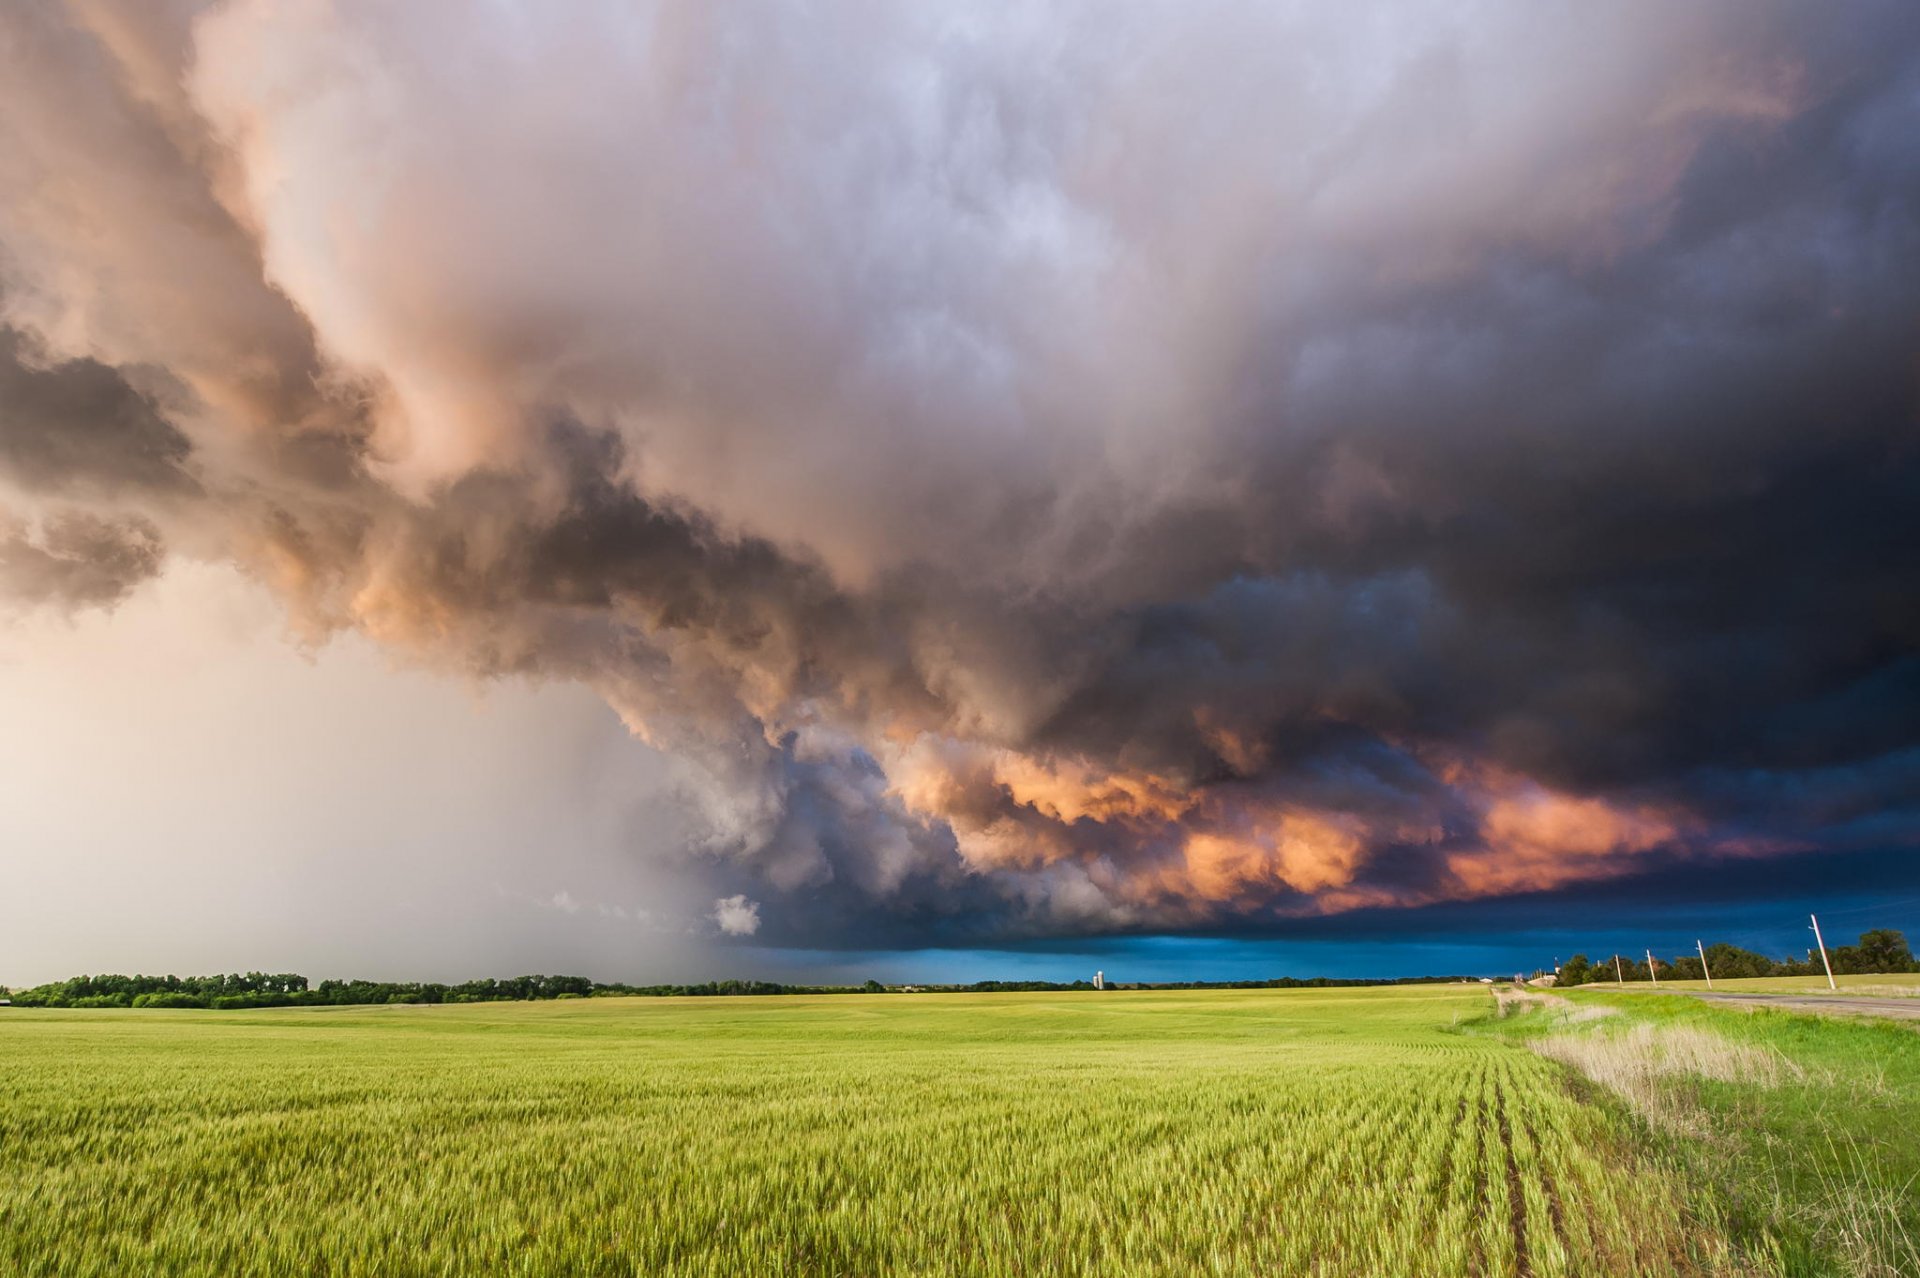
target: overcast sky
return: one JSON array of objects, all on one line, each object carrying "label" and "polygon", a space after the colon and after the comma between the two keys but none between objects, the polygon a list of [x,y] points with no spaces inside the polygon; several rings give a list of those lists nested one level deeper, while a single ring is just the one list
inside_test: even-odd
[{"label": "overcast sky", "polygon": [[441,4],[45,4],[0,15],[0,981],[86,970],[283,967],[421,978],[567,968],[608,976],[1022,972],[1113,957],[1159,973],[1499,966],[1565,939],[1704,927],[1791,949],[1810,898],[1862,923],[1905,923],[1920,889],[1920,7],[1865,1],[1840,24],[1805,3],[1054,5]]}]

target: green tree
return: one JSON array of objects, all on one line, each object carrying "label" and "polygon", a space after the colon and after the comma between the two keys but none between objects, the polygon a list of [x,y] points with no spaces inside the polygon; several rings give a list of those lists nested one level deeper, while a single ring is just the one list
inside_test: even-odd
[{"label": "green tree", "polygon": [[1777,967],[1774,961],[1761,954],[1725,943],[1717,943],[1706,948],[1709,972],[1717,979],[1747,979],[1775,975]]},{"label": "green tree", "polygon": [[181,992],[151,992],[135,995],[132,1005],[137,1008],[205,1008],[209,1005],[206,999],[199,995]]},{"label": "green tree", "polygon": [[1860,935],[1855,951],[1859,971],[1869,973],[1898,973],[1914,970],[1914,959],[1907,940],[1901,931],[1888,928],[1870,930]]},{"label": "green tree", "polygon": [[1696,955],[1680,955],[1666,961],[1661,974],[1669,979],[1682,980],[1697,980],[1702,978],[1702,968],[1700,960]]}]

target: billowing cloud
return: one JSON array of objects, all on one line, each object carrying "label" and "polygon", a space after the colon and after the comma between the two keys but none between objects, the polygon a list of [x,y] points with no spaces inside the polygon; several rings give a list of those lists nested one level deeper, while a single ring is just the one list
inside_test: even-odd
[{"label": "billowing cloud", "polygon": [[711,918],[723,933],[732,936],[750,936],[756,933],[760,926],[759,903],[749,900],[745,895],[738,894],[715,901]]},{"label": "billowing cloud", "polygon": [[193,485],[184,467],[190,449],[187,439],[165,418],[151,397],[136,390],[120,372],[90,358],[47,363],[18,331],[0,327],[0,472],[32,490],[48,492],[99,487],[183,491]]},{"label": "billowing cloud", "polygon": [[109,607],[121,601],[134,587],[157,574],[164,558],[160,538],[151,525],[138,517],[116,522],[81,511],[61,511],[34,528],[18,520],[0,519],[0,603],[63,607]]},{"label": "billowing cloud", "polygon": [[1225,926],[1544,890],[1730,857],[1920,843],[1920,475],[1914,377],[1920,319],[1920,10],[1870,2],[1836,25],[1800,5],[1727,1],[1686,6],[1192,9],[1124,4],[979,13],[851,4],[806,14],[721,5],[441,6],[32,7],[1,19],[0,474],[18,511],[0,543],[0,585],[31,599],[110,604],[172,554],[234,563],[274,590],[307,640],[357,630],[411,659],[482,677],[521,672],[586,684],[678,763],[679,873],[706,885],[722,930],[780,944],[872,943]]}]

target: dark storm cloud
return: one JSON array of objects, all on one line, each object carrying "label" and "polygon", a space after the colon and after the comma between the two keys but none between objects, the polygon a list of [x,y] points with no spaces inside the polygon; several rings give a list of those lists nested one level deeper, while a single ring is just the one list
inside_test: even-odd
[{"label": "dark storm cloud", "polygon": [[87,486],[110,489],[130,487],[166,492],[189,492],[195,487],[184,466],[191,448],[185,436],[164,417],[151,399],[133,388],[119,371],[90,358],[51,362],[21,332],[0,325],[0,470],[22,485],[39,491],[60,492]]},{"label": "dark storm cloud", "polygon": [[[1839,25],[1789,3],[1406,11],[1057,9],[968,17],[849,5],[811,16],[674,5],[489,22],[440,6],[42,12],[18,18],[8,102],[35,126],[3,169],[9,320],[45,343],[0,371],[18,391],[0,461],[28,489],[204,487],[162,530],[169,542],[236,560],[277,589],[307,636],[353,627],[420,660],[482,675],[521,672],[585,682],[680,763],[683,864],[760,944],[898,945],[1073,933],[1251,928],[1920,840],[1920,434],[1920,10],[1868,3]],[[47,520],[10,541],[15,588],[48,592],[52,564],[158,548],[131,524],[83,537]],[[181,387],[177,426],[132,388],[148,375]]]}]

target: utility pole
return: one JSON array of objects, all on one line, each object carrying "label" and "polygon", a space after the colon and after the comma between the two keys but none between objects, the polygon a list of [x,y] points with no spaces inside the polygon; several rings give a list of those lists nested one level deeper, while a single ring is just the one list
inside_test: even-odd
[{"label": "utility pole", "polygon": [[1655,966],[1655,961],[1649,949],[1646,952],[1650,978],[1656,989],[1658,984],[1657,974],[1657,970]]},{"label": "utility pole", "polygon": [[1696,947],[1701,959],[1703,972],[1709,990],[1713,989],[1711,976],[1702,943],[1697,939]]},{"label": "utility pole", "polygon": [[1620,958],[1616,952],[1615,959],[1617,984],[1624,986],[1624,980]]},{"label": "utility pole", "polygon": [[1818,925],[1817,916],[1809,914],[1820,952],[1822,961],[1831,990],[1837,991],[1837,984],[1834,978],[1830,962]]}]

